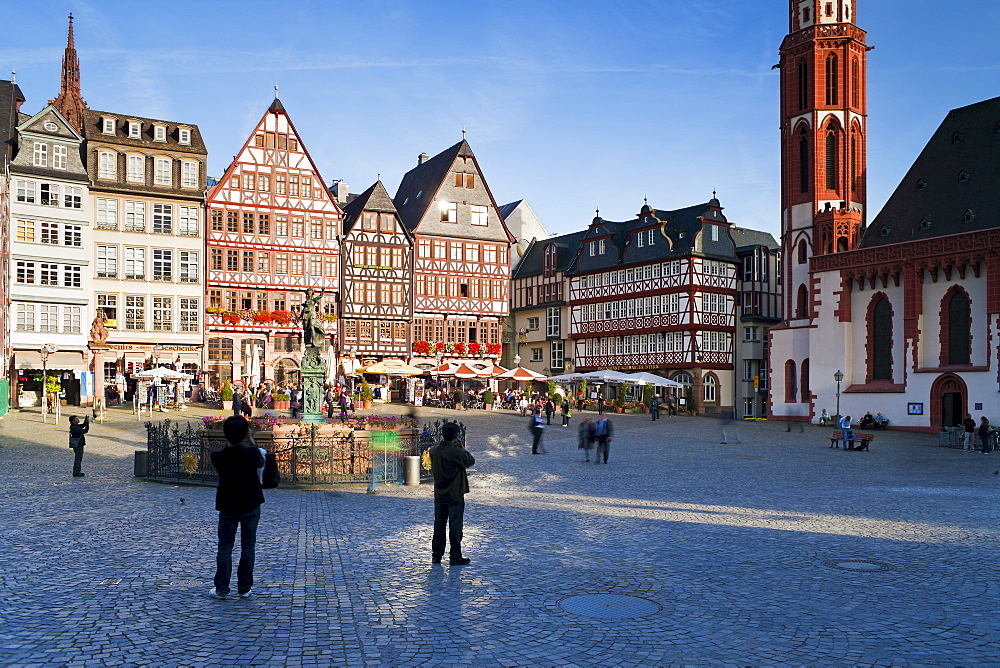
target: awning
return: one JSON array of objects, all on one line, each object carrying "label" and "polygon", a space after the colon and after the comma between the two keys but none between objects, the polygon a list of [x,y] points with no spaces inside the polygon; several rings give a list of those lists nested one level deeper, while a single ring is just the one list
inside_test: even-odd
[{"label": "awning", "polygon": [[[82,370],[85,365],[82,351],[67,351],[48,354],[46,368],[50,370],[58,369],[75,370]],[[43,369],[40,351],[15,351],[15,362],[14,367],[18,369]]]}]

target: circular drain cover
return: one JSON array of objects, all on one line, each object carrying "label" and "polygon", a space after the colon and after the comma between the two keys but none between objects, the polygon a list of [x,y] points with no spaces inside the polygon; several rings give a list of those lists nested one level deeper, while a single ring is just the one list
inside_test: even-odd
[{"label": "circular drain cover", "polygon": [[875,572],[890,570],[890,565],[881,562],[868,560],[836,560],[824,562],[829,567],[840,570],[860,572]]},{"label": "circular drain cover", "polygon": [[603,619],[630,618],[639,617],[655,613],[660,610],[659,604],[644,598],[626,595],[601,594],[571,596],[563,599],[558,604],[565,610],[572,613]]}]

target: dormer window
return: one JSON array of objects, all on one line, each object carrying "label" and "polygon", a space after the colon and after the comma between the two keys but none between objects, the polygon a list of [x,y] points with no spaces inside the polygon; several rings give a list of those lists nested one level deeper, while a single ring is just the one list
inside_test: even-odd
[{"label": "dormer window", "polygon": [[48,166],[48,144],[41,142],[34,142],[33,147],[33,165],[44,167]]},{"label": "dormer window", "polygon": [[931,221],[927,218],[926,217],[921,220],[920,225],[920,229],[922,230],[926,230],[930,229],[931,225]]},{"label": "dormer window", "polygon": [[888,237],[891,231],[890,227],[884,226],[883,226],[880,231],[880,236],[884,238],[884,237]]},{"label": "dormer window", "polygon": [[965,183],[969,181],[970,177],[969,173],[963,169],[958,176],[958,183]]},{"label": "dormer window", "polygon": [[115,120],[111,118],[103,118],[102,121],[102,132],[106,134],[115,135]]},{"label": "dormer window", "polygon": [[975,219],[975,212],[970,209],[964,213],[963,218],[963,223],[967,224],[972,223]]},{"label": "dormer window", "polygon": [[141,136],[141,123],[132,121],[128,122],[129,134],[129,138],[139,139]]},{"label": "dormer window", "polygon": [[191,141],[191,130],[186,128],[178,128],[178,143],[184,145],[190,145]]},{"label": "dormer window", "polygon": [[919,179],[916,185],[916,190],[918,191],[922,191],[927,189],[927,184],[926,180],[922,179]]},{"label": "dormer window", "polygon": [[161,125],[154,125],[154,141],[161,142],[166,142],[166,127]]},{"label": "dormer window", "polygon": [[964,137],[963,133],[959,132],[961,131],[956,131],[952,136],[952,142],[953,144],[961,142]]}]

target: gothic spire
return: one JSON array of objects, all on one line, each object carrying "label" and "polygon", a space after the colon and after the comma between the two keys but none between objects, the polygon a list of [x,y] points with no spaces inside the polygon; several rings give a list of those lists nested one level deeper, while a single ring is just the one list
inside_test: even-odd
[{"label": "gothic spire", "polygon": [[81,96],[80,77],[80,66],[75,46],[73,24],[73,17],[72,12],[69,16],[68,36],[62,64],[61,85],[59,95],[55,99],[50,101],[74,127],[82,131],[84,123],[84,111],[88,106]]}]

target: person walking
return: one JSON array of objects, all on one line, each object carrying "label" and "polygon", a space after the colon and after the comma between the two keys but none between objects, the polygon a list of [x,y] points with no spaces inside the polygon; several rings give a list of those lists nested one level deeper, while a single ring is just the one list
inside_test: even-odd
[{"label": "person walking", "polygon": [[216,509],[219,513],[218,526],[218,545],[214,586],[208,594],[216,599],[225,599],[229,596],[232,565],[232,553],[238,528],[241,535],[241,550],[237,573],[237,591],[240,598],[246,598],[251,595],[254,582],[253,576],[257,530],[260,518],[260,506],[265,502],[258,470],[264,468],[265,458],[249,433],[249,424],[243,416],[230,416],[223,424],[223,432],[228,443],[227,447],[211,454],[211,463],[218,473],[219,479],[216,496]]},{"label": "person walking", "polygon": [[459,426],[453,422],[444,423],[441,431],[442,439],[441,443],[430,448],[429,453],[434,484],[434,498],[435,510],[432,543],[432,563],[441,563],[446,545],[446,528],[449,547],[449,563],[453,565],[467,565],[472,560],[463,556],[461,545],[463,535],[464,513],[464,495],[469,492],[467,468],[475,464],[475,458],[457,440],[460,430]]},{"label": "person walking", "polygon": [[546,418],[546,424],[551,425],[551,419],[552,415],[555,411],[555,405],[551,397],[548,397],[544,405],[544,410]]},{"label": "person walking", "polygon": [[605,402],[603,393],[598,393],[597,401],[598,413],[599,415],[603,415],[604,411]]},{"label": "person walking", "polygon": [[331,386],[327,386],[325,391],[324,400],[326,405],[327,419],[332,419],[334,416],[334,409],[337,402],[334,390]]},{"label": "person walking", "polygon": [[676,401],[674,397],[669,394],[666,399],[667,415],[670,416],[677,416]]},{"label": "person walking", "polygon": [[69,418],[70,427],[69,432],[69,446],[74,452],[73,477],[84,477],[85,475],[82,471],[82,463],[86,439],[85,435],[89,430],[89,416],[85,416],[81,424],[79,416],[74,415]]},{"label": "person walking", "polygon": [[571,416],[571,399],[567,397],[563,402],[561,407],[562,417],[562,427],[568,427]]},{"label": "person walking", "polygon": [[655,421],[659,419],[659,412],[661,404],[662,403],[659,395],[654,395],[651,399],[650,406],[651,420]]},{"label": "person walking", "polygon": [[964,452],[969,453],[974,452],[975,448],[976,426],[977,426],[975,421],[971,414],[967,414],[962,422],[965,433]]},{"label": "person walking", "polygon": [[522,395],[518,403],[518,406],[520,410],[522,417],[526,416],[529,403],[526,395]]},{"label": "person walking", "polygon": [[589,462],[590,452],[593,447],[595,437],[594,424],[589,418],[585,417],[581,420],[578,430],[578,448],[583,450],[585,459],[584,462]]},{"label": "person walking", "polygon": [[544,432],[545,426],[542,416],[537,411],[530,417],[529,428],[533,438],[532,445],[532,454],[543,454],[545,451],[541,443],[542,436]]},{"label": "person walking", "polygon": [[978,428],[978,432],[982,445],[982,454],[990,454],[989,440],[992,428],[988,419],[985,415],[981,417],[981,422]]},{"label": "person walking", "polygon": [[602,418],[595,424],[595,437],[597,445],[595,456],[595,464],[601,464],[603,454],[603,463],[607,464],[610,444],[613,436],[613,423],[607,418]]}]

